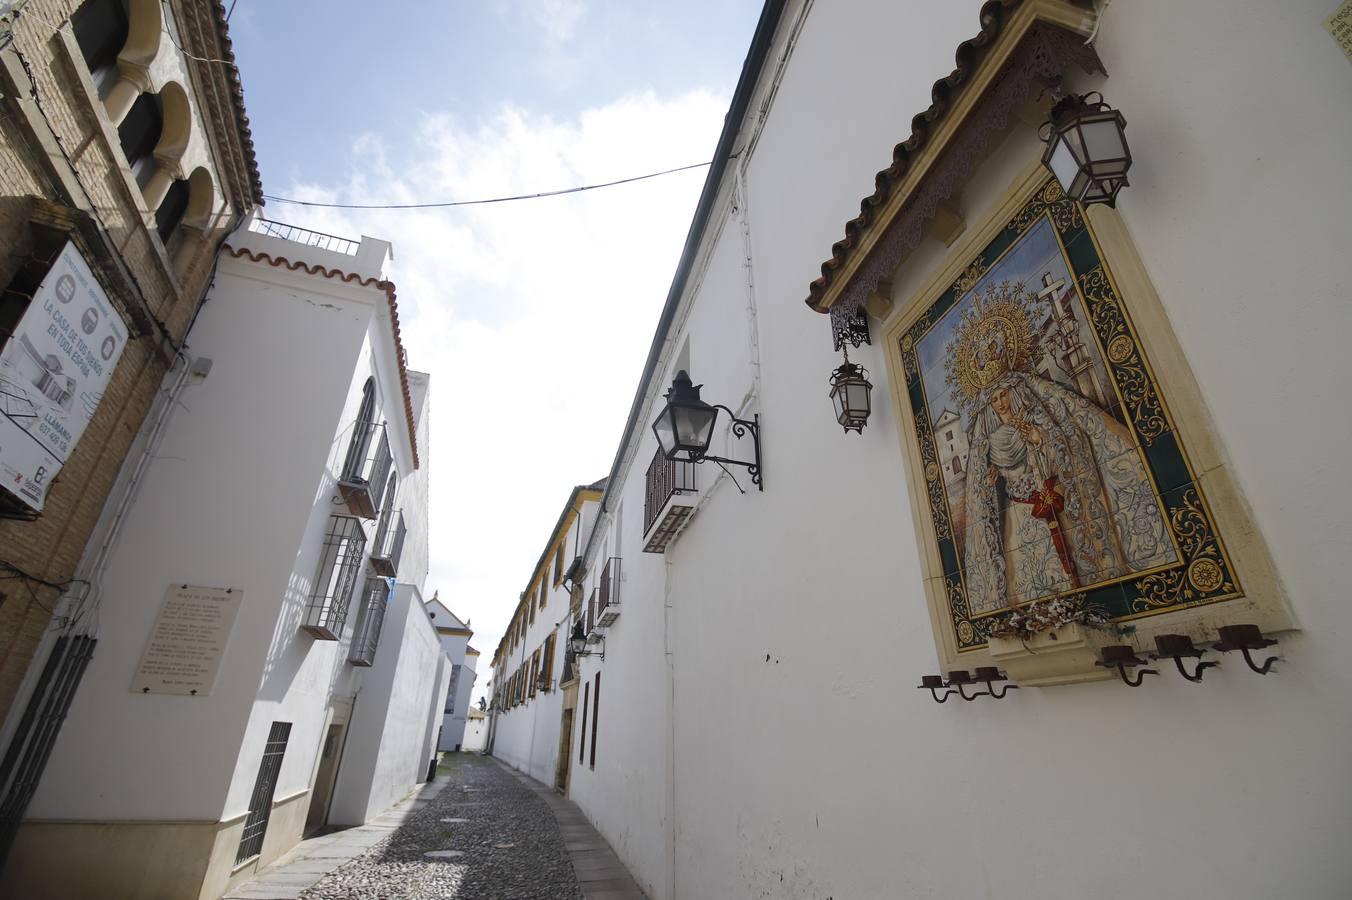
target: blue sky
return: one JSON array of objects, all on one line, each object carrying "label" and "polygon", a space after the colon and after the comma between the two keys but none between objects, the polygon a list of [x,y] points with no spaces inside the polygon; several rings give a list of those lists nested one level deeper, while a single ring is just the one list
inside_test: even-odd
[{"label": "blue sky", "polygon": [[[604,0],[500,0],[366,3],[239,0],[230,23],[265,189],[269,194],[317,201],[379,203],[481,198],[593,184],[710,159],[760,10],[760,0],[672,2]],[[409,366],[431,373],[431,440],[422,455],[431,469],[431,560],[425,596],[435,592],[476,630],[472,642],[483,654],[476,695],[487,686],[489,661],[573,486],[594,481],[608,473],[706,171],[699,169],[633,184],[553,198],[448,210],[334,211],[268,203],[266,217],[355,239],[364,233],[390,241]]]},{"label": "blue sky", "polygon": [[677,3],[648,0],[394,0],[379,4],[349,0],[237,0],[230,24],[266,190],[277,195],[288,182],[322,180],[344,161],[339,151],[364,132],[382,133],[397,152],[399,135],[422,113],[448,113],[467,123],[489,115],[506,104],[564,120],[625,94],[648,90],[659,96],[674,96],[699,88],[730,97],[760,9],[759,0],[683,0]]}]

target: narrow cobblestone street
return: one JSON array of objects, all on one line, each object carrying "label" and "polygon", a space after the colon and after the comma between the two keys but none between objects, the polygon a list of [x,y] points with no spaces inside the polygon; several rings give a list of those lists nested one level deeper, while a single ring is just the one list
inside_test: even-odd
[{"label": "narrow cobblestone street", "polygon": [[464,900],[641,900],[642,895],[604,842],[572,804],[487,757],[464,753],[448,755],[437,773],[441,788],[425,789],[419,798],[360,829],[350,829],[306,842],[251,881],[227,893],[224,900],[373,900],[449,898]]}]

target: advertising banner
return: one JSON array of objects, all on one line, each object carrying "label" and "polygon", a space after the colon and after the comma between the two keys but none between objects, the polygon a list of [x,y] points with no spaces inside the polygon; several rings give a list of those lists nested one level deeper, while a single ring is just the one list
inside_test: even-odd
[{"label": "advertising banner", "polygon": [[0,353],[0,485],[34,510],[42,510],[48,485],[68,458],[96,409],[129,336],[124,324],[73,243],[66,244],[41,284],[29,306]]}]

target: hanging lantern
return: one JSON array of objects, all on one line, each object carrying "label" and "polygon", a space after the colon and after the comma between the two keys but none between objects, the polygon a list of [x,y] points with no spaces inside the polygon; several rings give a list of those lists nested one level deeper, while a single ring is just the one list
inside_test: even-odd
[{"label": "hanging lantern", "polygon": [[1099,93],[1065,96],[1051,109],[1051,121],[1042,127],[1047,128],[1047,146],[1042,158],[1043,164],[1056,178],[1067,196],[1086,205],[1102,202],[1114,207],[1118,191],[1128,184],[1127,173],[1133,160],[1125,136],[1125,120],[1121,113],[1107,105]]},{"label": "hanging lantern", "polygon": [[867,377],[867,370],[861,366],[850,362],[846,353],[844,363],[833,371],[830,380],[830,397],[833,402],[838,422],[846,432],[853,431],[861,434],[871,412],[871,383]]}]

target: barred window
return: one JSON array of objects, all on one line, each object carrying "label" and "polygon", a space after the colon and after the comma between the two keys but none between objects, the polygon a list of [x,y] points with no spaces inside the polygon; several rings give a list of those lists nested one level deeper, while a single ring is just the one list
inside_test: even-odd
[{"label": "barred window", "polygon": [[236,858],[237,864],[259,855],[265,835],[282,763],[289,739],[291,722],[273,722],[264,750],[251,799]]},{"label": "barred window", "polygon": [[349,653],[349,662],[358,666],[372,666],[375,657],[391,590],[390,579],[377,576],[367,577],[361,596],[357,621],[354,631],[354,636]]},{"label": "barred window", "polygon": [[341,635],[364,553],[366,540],[364,531],[358,518],[334,515],[330,518],[312,591],[305,612],[302,628],[322,640],[338,640]]}]

